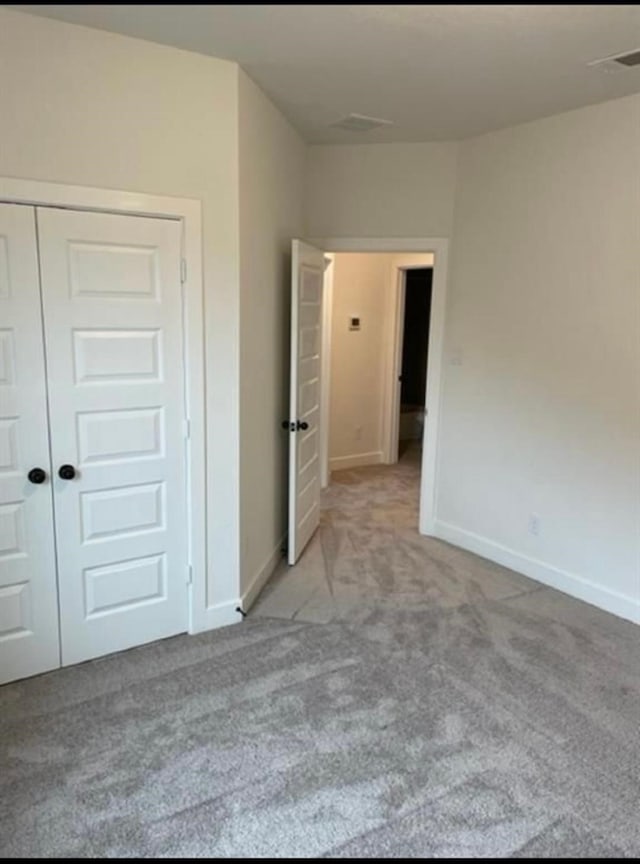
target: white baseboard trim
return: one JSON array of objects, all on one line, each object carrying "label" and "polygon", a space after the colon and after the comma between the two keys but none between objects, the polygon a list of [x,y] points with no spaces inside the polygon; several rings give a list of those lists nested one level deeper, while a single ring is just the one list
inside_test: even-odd
[{"label": "white baseboard trim", "polygon": [[189,632],[193,633],[198,633],[238,623],[243,620],[243,616],[237,610],[240,605],[240,599],[230,601],[207,607],[202,615],[198,616],[198,626]]},{"label": "white baseboard trim", "polygon": [[342,457],[334,457],[329,459],[329,466],[331,471],[348,469],[350,468],[381,464],[383,461],[383,455],[382,451],[367,452],[369,453],[355,454]]},{"label": "white baseboard trim", "polygon": [[640,624],[640,600],[615,592],[594,583],[576,574],[561,570],[543,562],[517,552],[481,536],[448,523],[437,520],[433,526],[433,532],[429,532],[434,536],[522,574],[553,588],[634,623]]},{"label": "white baseboard trim", "polygon": [[251,583],[240,599],[240,605],[244,612],[247,612],[259,595],[262,589],[283,559],[282,549],[286,541],[287,534],[285,533],[275,548],[267,561],[254,577]]}]

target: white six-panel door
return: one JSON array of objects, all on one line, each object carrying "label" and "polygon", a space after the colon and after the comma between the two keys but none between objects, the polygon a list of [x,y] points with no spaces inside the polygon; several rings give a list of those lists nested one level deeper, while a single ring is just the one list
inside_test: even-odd
[{"label": "white six-panel door", "polygon": [[289,438],[289,498],[288,563],[295,564],[318,526],[320,518],[320,358],[322,311],[322,294],[325,262],[323,252],[299,240],[292,240],[291,344]]},{"label": "white six-panel door", "polygon": [[52,669],[60,665],[56,574],[42,324],[34,209],[26,206],[0,204],[0,683]]},{"label": "white six-panel door", "polygon": [[58,567],[62,663],[66,665],[186,631],[188,622],[185,469],[185,416],[180,275],[181,225],[176,221],[38,207],[37,216],[49,394],[50,424]]}]

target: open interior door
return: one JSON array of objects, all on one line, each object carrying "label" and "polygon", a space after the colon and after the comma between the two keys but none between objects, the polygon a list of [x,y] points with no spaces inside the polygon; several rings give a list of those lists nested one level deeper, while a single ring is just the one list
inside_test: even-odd
[{"label": "open interior door", "polygon": [[325,261],[323,252],[299,240],[292,240],[291,343],[290,406],[288,423],[289,445],[289,508],[288,531],[288,564],[294,565],[319,525],[321,480],[320,463],[320,401],[322,294]]}]

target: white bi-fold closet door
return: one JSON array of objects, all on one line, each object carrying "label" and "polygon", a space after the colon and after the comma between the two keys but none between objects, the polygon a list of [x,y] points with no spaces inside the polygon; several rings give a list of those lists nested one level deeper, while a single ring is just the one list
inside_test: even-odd
[{"label": "white bi-fold closet door", "polygon": [[0,204],[0,682],[5,682],[186,631],[188,620],[187,568],[186,439],[180,262],[181,228],[179,221],[9,204]]}]

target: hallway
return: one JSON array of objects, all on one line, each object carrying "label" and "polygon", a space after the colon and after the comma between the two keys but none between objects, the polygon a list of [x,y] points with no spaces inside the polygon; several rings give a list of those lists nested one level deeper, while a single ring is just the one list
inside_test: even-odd
[{"label": "hallway", "polygon": [[290,569],[284,562],[266,586],[251,611],[251,615],[284,618],[315,623],[327,623],[349,614],[356,608],[379,605],[395,607],[423,605],[449,608],[483,599],[502,600],[544,589],[538,583],[505,568],[438,540],[418,534],[418,517],[421,450],[414,444],[407,448],[396,465],[384,465],[333,472],[331,486],[323,492],[321,525],[297,564]]}]

